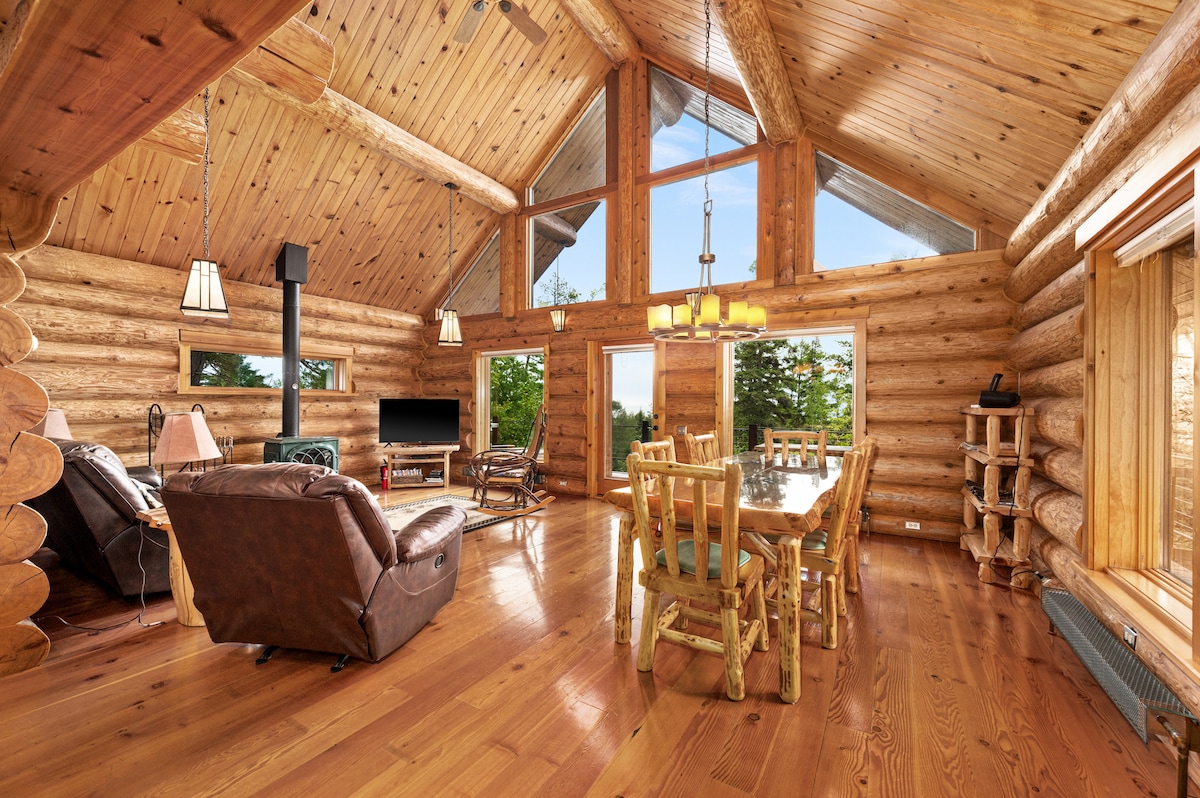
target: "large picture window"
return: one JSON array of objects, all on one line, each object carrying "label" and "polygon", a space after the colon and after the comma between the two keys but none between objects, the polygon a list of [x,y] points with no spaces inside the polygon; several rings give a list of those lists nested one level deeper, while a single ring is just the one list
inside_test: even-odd
[{"label": "large picture window", "polygon": [[704,91],[652,67],[650,75],[650,117],[652,121],[650,195],[650,294],[693,289],[699,284],[700,267],[698,257],[702,249],[706,186],[712,202],[711,251],[717,256],[711,272],[713,284],[736,284],[757,280],[759,162],[752,146],[759,140],[756,118],[714,97],[709,98],[707,135],[709,158],[707,178],[705,174],[705,108]]}]

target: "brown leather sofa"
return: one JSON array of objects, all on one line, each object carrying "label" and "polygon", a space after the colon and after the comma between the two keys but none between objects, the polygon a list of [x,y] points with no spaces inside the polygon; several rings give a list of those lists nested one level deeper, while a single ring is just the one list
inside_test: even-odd
[{"label": "brown leather sofa", "polygon": [[143,524],[136,517],[138,512],[149,508],[162,483],[158,473],[151,467],[127,469],[113,452],[103,445],[82,441],[55,440],[65,460],[62,476],[51,490],[27,503],[47,520],[47,546],[57,553],[68,568],[96,580],[118,595],[129,597],[170,590],[166,533]]},{"label": "brown leather sofa", "polygon": [[418,517],[403,530],[393,531],[376,501],[361,483],[322,466],[294,463],[225,466],[205,473],[170,474],[161,493],[195,590],[195,602],[214,642],[258,643],[270,646],[263,660],[278,646],[342,654],[335,671],[350,657],[376,662],[412,638],[452,597],[456,586],[465,513],[456,507],[435,508]]}]

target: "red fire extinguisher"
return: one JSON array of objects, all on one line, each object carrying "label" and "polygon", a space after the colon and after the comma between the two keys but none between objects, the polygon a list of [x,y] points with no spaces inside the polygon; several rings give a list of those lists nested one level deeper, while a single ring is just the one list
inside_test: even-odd
[{"label": "red fire extinguisher", "polygon": [[381,489],[386,492],[389,488],[389,473],[387,461],[385,460],[380,468],[381,478]]}]

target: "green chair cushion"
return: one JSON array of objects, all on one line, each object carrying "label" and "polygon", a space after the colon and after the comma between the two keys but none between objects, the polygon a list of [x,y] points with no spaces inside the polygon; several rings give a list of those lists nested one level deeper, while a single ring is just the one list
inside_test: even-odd
[{"label": "green chair cushion", "polygon": [[802,549],[812,551],[822,551],[826,549],[828,532],[825,530],[816,530],[804,536],[802,540]]},{"label": "green chair cushion", "polygon": [[[677,549],[681,571],[692,574],[696,573],[695,543],[691,539],[678,542]],[[714,543],[709,543],[709,557],[708,578],[714,578],[719,577],[721,572],[721,545]],[[751,557],[747,552],[739,550],[738,563],[739,568],[745,565]],[[664,550],[659,550],[655,556],[660,565],[666,566],[666,554]]]}]

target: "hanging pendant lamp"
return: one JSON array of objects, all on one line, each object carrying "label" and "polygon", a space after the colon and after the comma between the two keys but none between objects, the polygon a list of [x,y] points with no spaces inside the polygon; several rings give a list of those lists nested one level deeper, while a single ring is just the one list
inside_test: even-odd
[{"label": "hanging pendant lamp", "polygon": [[203,258],[193,258],[180,308],[184,315],[228,319],[230,315],[223,290],[217,262],[211,259],[209,235],[209,90],[206,86],[204,94],[204,123],[205,137],[203,187]]},{"label": "hanging pendant lamp", "polygon": [[438,342],[442,346],[453,346],[462,347],[463,341],[457,311],[451,308],[454,288],[452,262],[453,264],[453,194],[457,187],[454,183],[447,183],[448,195],[448,257],[449,291],[446,301],[440,311],[440,317],[441,321]]},{"label": "hanging pendant lamp", "polygon": [[710,0],[705,0],[705,55],[704,60],[705,82],[704,109],[705,138],[704,151],[704,188],[705,192],[702,251],[699,257],[701,269],[698,290],[686,293],[684,303],[674,306],[663,304],[647,307],[648,330],[657,340],[691,342],[710,342],[748,340],[760,337],[766,329],[766,311],[762,305],[750,305],[745,301],[731,301],[728,306],[728,316],[721,317],[721,298],[713,289],[711,269],[716,257],[711,251],[711,229],[712,201],[709,191],[710,163],[709,142],[711,82],[710,61],[711,27]]}]

